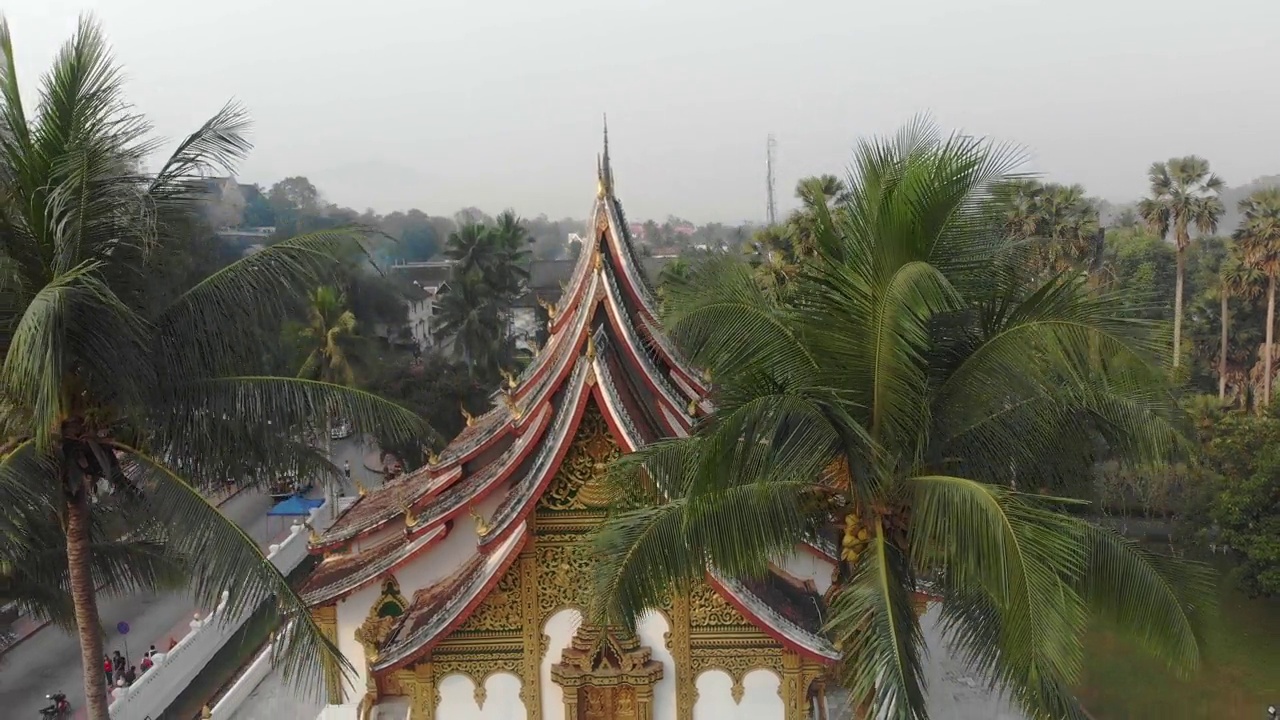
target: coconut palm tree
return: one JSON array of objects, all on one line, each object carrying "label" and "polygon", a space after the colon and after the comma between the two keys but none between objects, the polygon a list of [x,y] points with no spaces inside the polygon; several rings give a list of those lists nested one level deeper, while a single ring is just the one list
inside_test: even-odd
[{"label": "coconut palm tree", "polygon": [[1153,164],[1148,173],[1151,195],[1138,203],[1138,213],[1150,230],[1165,239],[1172,232],[1175,240],[1177,269],[1175,286],[1172,366],[1176,369],[1180,363],[1186,250],[1191,240],[1190,234],[1193,229],[1203,235],[1213,233],[1225,209],[1219,196],[1224,186],[1222,179],[1211,172],[1208,161],[1196,156],[1187,156]]},{"label": "coconut palm tree", "polygon": [[1069,489],[1091,474],[1102,441],[1110,458],[1164,458],[1179,440],[1180,411],[1158,362],[1167,337],[1160,326],[1130,317],[1114,295],[1089,288],[1079,276],[1031,277],[1007,236],[991,193],[1021,161],[1019,153],[968,136],[944,136],[922,120],[890,140],[866,141],[857,149],[849,202],[829,213],[819,208],[818,254],[803,265],[783,303],[760,289],[747,262],[732,257],[714,259],[668,300],[665,325],[689,359],[715,377],[714,413],[688,437],[661,442],[626,457],[612,477],[620,496],[646,490],[650,506],[610,517],[594,539],[593,620],[631,626],[645,610],[701,581],[712,567],[730,576],[758,577],[805,539],[834,525],[845,529],[826,631],[843,654],[841,685],[876,718],[926,718],[922,631],[910,599],[927,577],[941,593],[942,628],[950,648],[1037,718],[1084,718],[1071,692],[1083,668],[1081,637],[1092,614],[1111,616],[1183,671],[1200,662],[1196,616],[1213,595],[1211,577],[1202,566],[1176,564],[1062,509],[1069,501],[1014,489]]},{"label": "coconut palm tree", "polygon": [[457,350],[475,377],[494,378],[501,363],[506,326],[498,300],[479,270],[463,273],[455,273],[436,301],[436,316],[440,322],[434,332],[440,340],[453,339]]},{"label": "coconut palm tree", "polygon": [[121,74],[98,27],[86,17],[43,78],[39,102],[28,108],[20,91],[8,25],[0,22],[0,281],[6,291],[0,294],[0,436],[8,443],[0,464],[0,486],[45,498],[64,535],[67,584],[82,656],[86,704],[90,720],[108,720],[106,693],[98,663],[103,654],[97,602],[92,497],[99,483],[127,489],[162,532],[166,551],[188,563],[189,584],[197,602],[210,608],[227,589],[231,615],[246,611],[272,599],[292,623],[275,651],[286,678],[319,688],[345,661],[306,612],[305,605],[252,541],[200,493],[251,466],[264,478],[289,470],[336,473],[331,463],[301,438],[307,427],[332,406],[365,427],[378,427],[407,440],[427,431],[415,415],[364,393],[319,381],[269,377],[261,371],[261,342],[278,331],[306,289],[318,286],[363,240],[349,231],[331,230],[285,240],[179,289],[159,288],[172,260],[190,251],[191,228],[205,201],[205,176],[227,173],[247,151],[247,118],[240,108],[229,104],[184,140],[154,174],[138,170],[156,149],[146,119],[132,111],[121,90]]},{"label": "coconut palm tree", "polygon": [[345,294],[330,286],[321,286],[308,293],[308,322],[297,330],[297,335],[307,353],[297,377],[351,386],[355,383],[354,370],[349,352],[356,337],[356,317],[347,307]]},{"label": "coconut palm tree", "polygon": [[1217,291],[1220,300],[1221,330],[1219,357],[1219,400],[1225,400],[1228,374],[1229,340],[1230,330],[1230,299],[1255,300],[1261,292],[1261,282],[1262,274],[1256,265],[1252,264],[1247,256],[1236,246],[1230,250],[1219,270],[1219,285]]},{"label": "coconut palm tree", "polygon": [[454,232],[449,235],[444,252],[445,256],[454,262],[460,274],[476,270],[487,273],[493,267],[495,247],[486,227],[478,223],[469,223],[461,226]]},{"label": "coconut palm tree", "polygon": [[490,241],[494,245],[493,264],[488,282],[496,289],[512,300],[520,294],[529,278],[529,262],[532,254],[529,248],[534,241],[521,218],[512,210],[508,209],[499,214],[495,220],[494,226],[488,230]]},{"label": "coconut palm tree", "polygon": [[1280,272],[1280,187],[1267,187],[1255,191],[1238,204],[1243,217],[1234,236],[1252,265],[1267,277],[1267,306],[1265,336],[1263,351],[1263,387],[1262,406],[1270,404],[1273,369],[1273,343],[1276,285],[1276,280]]}]

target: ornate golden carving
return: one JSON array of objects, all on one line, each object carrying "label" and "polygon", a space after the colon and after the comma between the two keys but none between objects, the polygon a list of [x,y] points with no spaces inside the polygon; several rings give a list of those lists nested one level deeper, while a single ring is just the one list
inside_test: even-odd
[{"label": "ornate golden carving", "polygon": [[589,403],[582,417],[574,439],[558,469],[555,477],[539,502],[541,509],[553,510],[606,509],[610,504],[610,497],[604,478],[610,465],[622,456],[602,414],[594,403]]},{"label": "ornate golden carving", "polygon": [[554,322],[557,316],[557,306],[555,303],[547,301],[539,296],[535,299],[542,308],[546,311],[549,321]]},{"label": "ornate golden carving", "polygon": [[388,576],[382,581],[381,592],[371,607],[367,615],[366,622],[381,617],[399,617],[409,606],[408,600],[401,594],[398,582],[394,576]]},{"label": "ornate golden carving", "polygon": [[[313,620],[327,639],[334,644],[338,643],[337,630],[337,621],[336,604],[311,608],[311,615]],[[341,672],[337,671],[326,677],[326,688],[329,704],[343,704],[343,686]]]},{"label": "ornate golden carving", "polygon": [[594,360],[597,356],[597,350],[594,338],[594,333],[588,332],[586,343],[585,354],[588,360]]},{"label": "ornate golden carving", "polygon": [[359,480],[355,480],[354,483],[359,497],[363,497],[367,495],[367,489]]},{"label": "ornate golden carving", "polygon": [[734,608],[727,603],[709,584],[699,583],[689,593],[691,628],[701,628],[721,626],[750,626],[749,622]]},{"label": "ornate golden carving", "polygon": [[399,508],[403,515],[404,523],[406,527],[413,527],[416,523],[416,517],[412,510],[411,506],[405,502],[399,502]]},{"label": "ornate golden carving", "polygon": [[465,421],[467,427],[472,427],[475,422],[475,418],[472,414],[468,412],[465,406],[460,405],[460,410],[463,417]]},{"label": "ornate golden carving", "polygon": [[667,634],[666,643],[675,666],[676,720],[692,720],[692,710],[696,700],[695,678],[692,672],[691,647],[689,634],[690,620],[690,609],[687,595],[679,594],[671,600],[670,623],[671,629]]},{"label": "ornate golden carving", "polygon": [[475,523],[475,529],[477,536],[484,536],[489,532],[490,528],[487,521],[473,508],[469,508],[469,515]]},{"label": "ornate golden carving", "polygon": [[438,464],[440,459],[439,455],[433,450],[428,450],[427,456],[429,464],[434,466]]},{"label": "ornate golden carving", "polygon": [[497,673],[506,672],[520,677],[520,669],[523,662],[522,653],[476,655],[471,653],[459,654],[441,652],[433,654],[432,661],[434,669],[437,688],[441,680],[452,673],[467,676],[478,687],[482,687],[489,677]]},{"label": "ornate golden carving", "polygon": [[781,677],[782,671],[781,648],[769,640],[769,644],[764,644],[754,647],[693,647],[691,654],[691,675],[695,678],[703,672],[709,670],[723,670],[736,682],[740,682],[745,675],[753,670],[764,669],[772,670]]},{"label": "ornate golden carving", "polygon": [[508,388],[513,389],[518,386],[518,380],[516,375],[506,370],[500,370],[500,375],[505,381]]},{"label": "ornate golden carving", "polygon": [[524,649],[521,674],[522,682],[520,696],[525,707],[527,720],[541,720],[542,705],[540,691],[540,665],[545,652],[546,636],[541,633],[544,621],[539,609],[537,578],[537,556],[534,551],[536,543],[536,515],[529,519],[530,539],[522,550],[514,567],[519,572],[520,610],[523,622],[522,645]]},{"label": "ornate golden carving", "polygon": [[508,392],[499,392],[501,400],[514,420],[520,420],[523,416],[523,410],[517,402],[512,394]]},{"label": "ornate golden carving", "polygon": [[582,717],[603,720],[650,720],[652,716],[652,688],[663,676],[663,665],[652,658],[651,649],[642,646],[634,636],[583,625],[562,653],[560,662],[551,666],[551,679],[563,688],[566,706],[582,706]]},{"label": "ornate golden carving", "polygon": [[458,632],[516,632],[521,630],[524,624],[521,600],[521,586],[520,569],[518,565],[513,565],[501,579],[485,600],[460,628]]}]

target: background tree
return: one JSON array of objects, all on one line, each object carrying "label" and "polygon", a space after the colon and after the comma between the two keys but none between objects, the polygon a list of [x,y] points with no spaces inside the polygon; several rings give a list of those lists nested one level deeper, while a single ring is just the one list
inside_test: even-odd
[{"label": "background tree", "polygon": [[1273,374],[1273,341],[1275,306],[1276,279],[1280,271],[1280,187],[1259,189],[1240,202],[1239,208],[1243,216],[1235,237],[1252,265],[1267,278],[1267,306],[1263,350],[1263,376],[1261,405],[1270,405]]},{"label": "background tree", "polygon": [[350,351],[357,338],[356,331],[356,317],[347,307],[345,294],[329,286],[321,286],[308,293],[307,322],[296,331],[305,356],[298,372],[298,377],[349,386],[355,386],[355,372]]},{"label": "background tree", "polygon": [[1230,300],[1234,298],[1248,300],[1256,299],[1261,293],[1261,273],[1238,248],[1234,248],[1220,269],[1218,294],[1221,305],[1221,333],[1218,363],[1219,385],[1218,397],[1221,401],[1226,399],[1229,370],[1230,342]]},{"label": "background tree", "polygon": [[1219,219],[1225,211],[1219,195],[1224,186],[1222,179],[1210,171],[1208,160],[1194,156],[1169,159],[1166,163],[1154,163],[1148,173],[1151,196],[1140,201],[1137,211],[1150,229],[1163,239],[1173,232],[1176,250],[1176,270],[1173,330],[1173,367],[1178,368],[1180,361],[1183,314],[1183,296],[1185,276],[1185,254],[1190,242],[1192,228],[1204,235],[1215,231]]},{"label": "background tree", "polygon": [[1189,671],[1201,661],[1194,609],[1211,601],[1210,575],[1198,566],[1175,564],[1069,513],[1041,491],[1070,491],[1098,460],[1100,441],[1109,457],[1156,460],[1170,452],[1181,414],[1158,362],[1167,338],[1158,324],[1139,322],[1108,294],[1089,287],[1077,276],[1030,277],[993,211],[992,191],[1021,162],[1017,154],[962,135],[944,137],[922,122],[888,140],[859,146],[849,201],[829,213],[820,207],[817,253],[800,271],[783,303],[761,290],[748,264],[725,256],[697,269],[687,289],[668,298],[666,325],[690,360],[716,377],[714,415],[690,437],[661,442],[627,457],[615,478],[617,493],[644,491],[653,505],[609,518],[596,538],[595,619],[628,625],[672,591],[686,591],[713,567],[730,576],[759,577],[771,561],[833,521],[845,529],[827,630],[844,656],[840,682],[873,718],[925,718],[921,629],[910,598],[924,576],[939,583],[945,642],[1036,718],[1084,718],[1070,690],[1081,676],[1083,635],[1091,613],[1111,618],[1131,629],[1177,668]]},{"label": "background tree", "polygon": [[320,207],[320,198],[318,190],[305,176],[293,176],[279,181],[270,188],[267,199],[274,216],[277,238],[287,238],[306,230],[304,217],[317,215]]},{"label": "background tree", "polygon": [[361,425],[408,438],[426,433],[417,417],[387,402],[331,384],[263,376],[260,327],[278,328],[303,290],[318,285],[361,240],[350,232],[327,232],[280,242],[181,289],[151,280],[192,241],[187,231],[204,208],[203,178],[224,173],[248,151],[246,115],[230,104],[181,142],[155,175],[137,172],[154,148],[146,119],[133,113],[121,91],[119,71],[97,26],[85,18],[41,82],[41,101],[28,118],[16,77],[8,25],[0,23],[0,180],[7,202],[0,204],[0,271],[6,292],[0,296],[0,330],[4,355],[0,376],[5,405],[0,426],[8,451],[0,460],[0,484],[6,491],[49,500],[41,509],[58,518],[65,542],[66,575],[81,651],[87,709],[90,720],[109,720],[100,662],[103,655],[93,557],[94,519],[90,497],[100,483],[127,489],[149,519],[163,527],[166,551],[188,562],[190,586],[198,604],[211,607],[223,590],[230,591],[228,613],[237,616],[273,599],[292,626],[273,651],[286,679],[317,684],[334,680],[344,660],[311,619],[305,605],[253,541],[200,494],[251,467],[268,476],[288,470],[335,473],[331,463],[303,441],[304,431],[326,407],[337,407]]}]

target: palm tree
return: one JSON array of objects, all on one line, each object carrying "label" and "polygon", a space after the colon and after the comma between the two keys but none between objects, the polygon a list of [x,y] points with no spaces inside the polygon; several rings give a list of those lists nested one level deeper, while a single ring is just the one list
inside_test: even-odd
[{"label": "palm tree", "polygon": [[1190,243],[1190,233],[1193,228],[1201,234],[1213,233],[1225,209],[1219,196],[1225,184],[1220,177],[1210,172],[1208,161],[1195,155],[1171,159],[1164,163],[1153,163],[1148,173],[1152,197],[1142,199],[1138,205],[1138,213],[1150,230],[1163,239],[1173,232],[1176,248],[1176,267],[1173,339],[1173,367],[1177,368],[1180,363],[1186,249]]},{"label": "palm tree", "polygon": [[1229,251],[1219,270],[1219,281],[1218,294],[1220,302],[1221,324],[1221,332],[1219,358],[1219,399],[1225,401],[1228,373],[1229,339],[1230,327],[1229,302],[1231,298],[1250,300],[1256,299],[1260,291],[1259,281],[1262,274],[1241,251],[1238,245]]},{"label": "palm tree", "polygon": [[456,272],[438,298],[435,313],[440,322],[434,333],[442,340],[452,338],[474,377],[494,377],[500,364],[501,348],[505,334],[505,324],[497,300],[478,269],[460,274]]},{"label": "palm tree", "polygon": [[444,252],[445,256],[454,262],[459,273],[467,273],[474,269],[486,272],[492,267],[494,246],[484,225],[477,223],[462,224],[455,232],[449,234]]},{"label": "palm tree", "polygon": [[93,495],[100,482],[127,489],[162,532],[166,552],[186,561],[195,600],[209,607],[226,588],[232,615],[251,609],[272,598],[291,623],[275,658],[287,678],[315,686],[336,680],[345,660],[314,623],[301,600],[248,537],[200,493],[251,466],[265,478],[287,470],[337,473],[331,463],[301,439],[306,427],[330,406],[358,422],[409,439],[427,431],[415,415],[371,396],[320,381],[270,377],[261,372],[263,338],[275,335],[305,289],[318,286],[364,238],[350,231],[331,230],[284,240],[175,292],[159,283],[173,259],[187,253],[204,199],[202,177],[226,173],[248,151],[246,115],[229,104],[183,141],[155,175],[139,171],[155,148],[146,119],[132,112],[121,91],[121,74],[98,27],[86,17],[42,80],[40,100],[30,117],[19,89],[8,25],[0,22],[0,190],[0,344],[5,354],[0,373],[0,433],[8,450],[0,460],[0,487],[48,500],[44,508],[58,519],[65,543],[66,581],[81,649],[87,707],[90,720],[108,720],[106,694],[98,663],[103,654],[95,580]]},{"label": "palm tree", "polygon": [[1019,154],[967,136],[944,137],[920,121],[890,140],[864,142],[857,150],[849,201],[829,215],[819,208],[818,255],[802,267],[784,304],[759,289],[749,265],[736,258],[719,258],[698,269],[684,291],[672,293],[665,312],[668,330],[693,363],[716,377],[714,414],[688,437],[658,443],[628,457],[613,476],[619,494],[647,489],[651,506],[611,516],[596,536],[593,620],[631,626],[643,611],[704,578],[712,567],[732,577],[759,576],[804,539],[833,525],[844,527],[841,558],[825,628],[843,655],[841,684],[877,718],[924,718],[923,639],[910,595],[931,577],[941,594],[942,627],[949,646],[1037,718],[1084,718],[1070,691],[1082,670],[1081,636],[1092,613],[1110,616],[1138,633],[1178,669],[1189,670],[1200,662],[1196,614],[1212,596],[1211,574],[1201,566],[1175,563],[1062,509],[1069,501],[1012,489],[1060,489],[1091,473],[1101,439],[1112,458],[1162,457],[1178,439],[1179,409],[1158,362],[1166,337],[1160,327],[1128,316],[1112,294],[1090,289],[1078,276],[1034,278],[1025,273],[992,202],[992,190],[1022,161]]},{"label": "palm tree", "polygon": [[307,324],[297,330],[299,340],[304,344],[307,353],[297,377],[350,386],[355,385],[354,370],[348,351],[352,342],[356,337],[356,317],[347,307],[345,294],[329,286],[321,286],[308,293]]},{"label": "palm tree", "polygon": [[507,209],[495,218],[495,224],[488,232],[490,241],[493,245],[493,263],[488,280],[490,285],[510,300],[514,300],[522,291],[529,278],[528,264],[532,254],[529,248],[535,240],[529,233],[522,219],[512,210]]},{"label": "palm tree", "polygon": [[1238,204],[1243,217],[1234,237],[1253,265],[1267,277],[1267,308],[1263,360],[1264,365],[1262,406],[1268,406],[1270,402],[1273,370],[1273,343],[1276,285],[1276,280],[1280,272],[1280,187],[1270,187],[1257,190]]}]

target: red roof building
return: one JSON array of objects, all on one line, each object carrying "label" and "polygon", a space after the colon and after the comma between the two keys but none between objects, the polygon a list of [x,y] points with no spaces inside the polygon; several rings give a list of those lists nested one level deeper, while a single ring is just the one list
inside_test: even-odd
[{"label": "red roof building", "polygon": [[597,198],[583,250],[558,302],[547,305],[550,338],[524,372],[508,381],[488,413],[467,419],[466,429],[426,465],[361,496],[311,547],[325,557],[303,591],[314,615],[359,672],[344,696],[330,699],[353,712],[384,704],[408,704],[409,718],[609,718],[683,720],[721,707],[751,708],[751,718],[808,719],[822,693],[822,678],[839,654],[821,631],[824,593],[831,585],[833,548],[821,541],[803,546],[764,580],[708,575],[706,584],[646,615],[635,637],[581,623],[592,566],[587,541],[611,502],[599,478],[618,457],[660,439],[688,435],[696,419],[712,409],[706,383],[664,336],[658,323],[655,296],[641,269],[621,206],[614,194],[606,130],[605,150],[599,161]]}]

